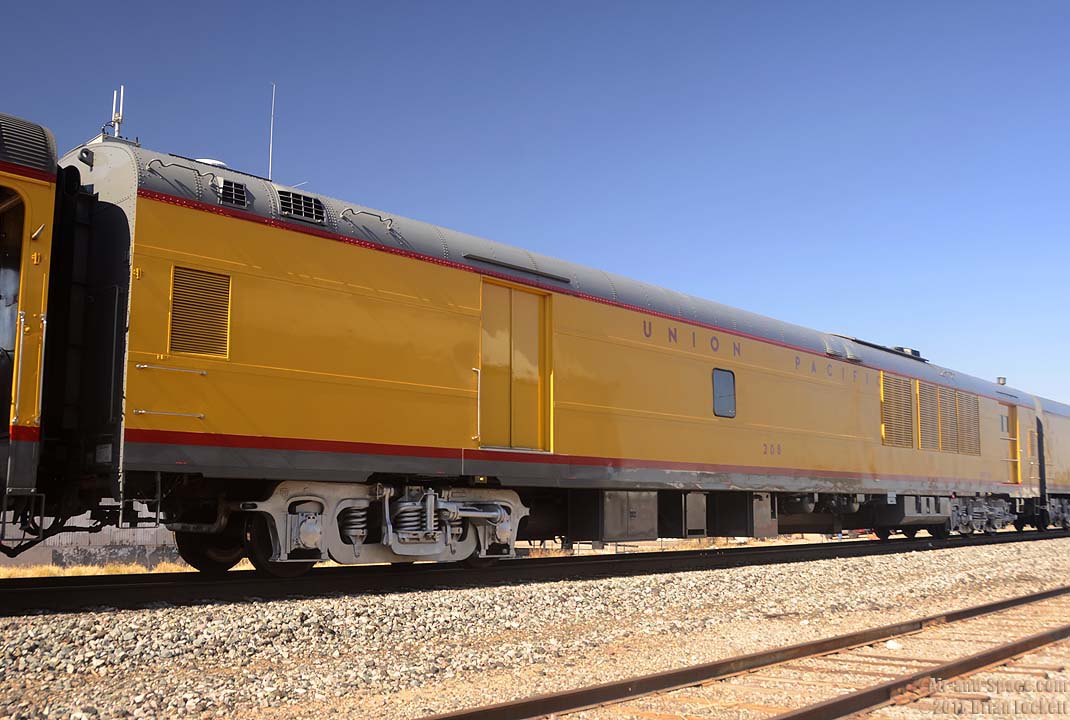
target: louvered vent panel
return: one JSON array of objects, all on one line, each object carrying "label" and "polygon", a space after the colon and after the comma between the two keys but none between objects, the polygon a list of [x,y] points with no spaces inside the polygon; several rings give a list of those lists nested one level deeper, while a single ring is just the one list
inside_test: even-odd
[{"label": "louvered vent panel", "polygon": [[912,380],[882,373],[882,422],[884,430],[884,445],[908,448],[914,447],[913,420],[913,403]]},{"label": "louvered vent panel", "polygon": [[958,413],[958,452],[963,454],[980,455],[979,417],[979,401],[977,396],[971,394],[955,391]]},{"label": "louvered vent panel", "polygon": [[936,386],[925,383],[919,383],[919,413],[920,449],[935,450],[940,450],[939,425],[938,391]]},{"label": "louvered vent panel", "polygon": [[939,388],[939,401],[941,444],[941,450],[947,452],[958,452],[958,415],[955,391],[947,388]]},{"label": "louvered vent panel", "polygon": [[175,266],[172,293],[170,347],[172,352],[180,352],[219,356],[228,356],[230,299],[230,288],[231,280],[229,276]]},{"label": "louvered vent panel", "polygon": [[54,142],[50,134],[43,127],[0,112],[0,161],[6,162],[49,172],[55,172],[57,163]]},{"label": "louvered vent panel", "polygon": [[243,184],[223,179],[220,194],[220,199],[222,203],[243,207],[247,207],[247,201],[246,186]]},{"label": "louvered vent panel", "polygon": [[281,214],[319,223],[325,222],[325,210],[321,200],[312,197],[288,191],[278,191]]}]

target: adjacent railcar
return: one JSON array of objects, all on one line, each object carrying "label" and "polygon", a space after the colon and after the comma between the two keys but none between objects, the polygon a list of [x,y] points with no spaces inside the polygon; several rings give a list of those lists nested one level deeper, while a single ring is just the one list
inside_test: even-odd
[{"label": "adjacent railcar", "polygon": [[[327,557],[343,563],[476,560],[510,556],[517,539],[615,540],[874,528],[879,535],[992,531],[1007,524],[1070,527],[1070,407],[933,365],[914,352],[815,331],[340,200],[307,193],[214,164],[147,150],[136,143],[103,134],[58,160],[54,240],[21,231],[22,282],[37,282],[41,332],[30,322],[18,337],[43,349],[12,374],[15,418],[40,440],[27,464],[9,460],[5,508],[22,498],[20,522],[33,528],[30,496],[55,528],[85,509],[101,523],[164,521],[174,531],[184,557],[204,571],[223,571],[247,555],[263,571],[290,576]],[[18,121],[0,115],[4,144]]]},{"label": "adjacent railcar", "polygon": [[38,125],[0,114],[0,390],[9,400],[9,422],[0,445],[0,467],[4,469],[3,524],[0,530],[6,531],[8,514],[22,517],[24,526],[37,533],[41,528],[32,520],[42,515],[42,497],[38,491],[37,466],[38,462],[41,376],[44,341],[47,328],[46,297],[48,286],[48,259],[51,250],[57,191],[57,160],[54,138],[48,130]]}]

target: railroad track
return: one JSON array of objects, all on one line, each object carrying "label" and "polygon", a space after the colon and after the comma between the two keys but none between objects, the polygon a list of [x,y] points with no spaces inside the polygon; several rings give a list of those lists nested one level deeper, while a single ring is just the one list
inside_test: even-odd
[{"label": "railroad track", "polygon": [[1062,665],[1019,662],[1021,656],[1070,638],[1070,585],[1056,589],[835,637],[655,674],[430,717],[423,720],[512,720],[549,717],[589,720],[677,720],[720,719],[821,720],[866,714],[893,704],[903,705],[923,699],[980,702],[980,694],[959,692],[948,682],[974,673],[1004,666],[1007,673],[1060,672],[1070,665],[1070,654],[1053,651],[1053,659],[1064,658]]},{"label": "railroad track", "polygon": [[236,570],[219,579],[192,573],[153,573],[130,575],[27,578],[0,580],[0,617],[43,612],[81,611],[99,607],[127,609],[162,604],[181,605],[215,601],[261,600],[490,586],[522,582],[538,582],[701,570],[902,553],[1067,537],[1062,533],[1004,533],[969,537],[898,539],[885,542],[852,541],[757,547],[523,559],[504,561],[490,568],[475,569],[449,564],[420,564],[403,567],[374,566],[318,568],[298,579],[287,581]]},{"label": "railroad track", "polygon": [[915,697],[910,694],[901,695],[893,705],[868,714],[874,720],[928,720],[935,715],[952,716],[1018,717],[1023,716],[1056,718],[1070,716],[1070,641],[1060,641],[1029,652],[997,667],[985,668],[943,683],[933,692]]}]

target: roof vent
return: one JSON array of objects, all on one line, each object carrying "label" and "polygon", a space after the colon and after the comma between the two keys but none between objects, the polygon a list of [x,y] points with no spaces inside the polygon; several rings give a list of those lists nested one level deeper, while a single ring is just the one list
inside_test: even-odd
[{"label": "roof vent", "polygon": [[280,214],[322,224],[325,220],[325,210],[323,204],[319,199],[289,191],[278,190],[280,205]]},{"label": "roof vent", "polygon": [[921,359],[921,355],[920,351],[912,348],[899,346],[895,346],[893,349],[898,352],[908,355],[914,358]]},{"label": "roof vent", "polygon": [[1000,377],[997,377],[997,383],[1001,386],[1005,386],[1007,381],[1006,377],[1002,376],[998,376]]},{"label": "roof vent", "polygon": [[245,184],[225,179],[220,179],[217,186],[219,193],[219,198],[221,203],[241,207],[246,207],[248,203],[246,188]]}]

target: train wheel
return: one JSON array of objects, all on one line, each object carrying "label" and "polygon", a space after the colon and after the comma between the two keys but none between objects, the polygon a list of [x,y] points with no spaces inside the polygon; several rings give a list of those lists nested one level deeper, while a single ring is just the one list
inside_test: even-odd
[{"label": "train wheel", "polygon": [[886,541],[890,538],[891,534],[891,528],[880,527],[878,528],[874,528],[873,531],[877,538],[882,541]]},{"label": "train wheel", "polygon": [[257,572],[261,574],[284,579],[298,577],[306,573],[314,566],[316,562],[280,562],[270,560],[272,553],[272,543],[267,519],[259,514],[252,514],[245,523],[244,544],[246,553]]},{"label": "train wheel", "polygon": [[499,558],[493,556],[485,557],[479,557],[481,543],[477,541],[477,545],[470,556],[460,561],[461,566],[471,569],[478,570],[489,569],[496,566],[499,562]]},{"label": "train wheel", "polygon": [[1017,517],[1013,524],[1018,533],[1024,532],[1026,525],[1026,523],[1024,519],[1020,517]]},{"label": "train wheel", "polygon": [[917,528],[911,527],[909,528],[905,528],[901,530],[902,534],[909,539],[914,539],[916,536],[918,531]]},{"label": "train wheel", "polygon": [[246,555],[239,523],[232,523],[221,533],[213,534],[175,531],[175,541],[180,557],[188,564],[206,575],[222,576]]}]

